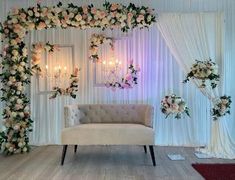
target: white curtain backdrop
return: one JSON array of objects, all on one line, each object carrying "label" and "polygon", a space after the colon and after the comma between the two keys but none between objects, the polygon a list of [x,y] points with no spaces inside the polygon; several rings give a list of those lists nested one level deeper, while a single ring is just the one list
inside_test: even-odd
[{"label": "white curtain backdrop", "polygon": [[[104,87],[95,87],[94,70],[94,65],[88,59],[88,52],[89,38],[92,33],[103,33],[98,30],[86,30],[82,31],[75,29],[69,29],[65,30],[57,29],[35,32],[30,35],[31,43],[39,41],[46,41],[63,46],[63,44],[69,44],[74,46],[75,52],[74,60],[76,65],[81,67],[78,98],[74,101],[69,97],[60,97],[55,100],[49,100],[47,94],[38,94],[37,80],[33,78],[31,89],[31,97],[32,117],[35,121],[34,126],[34,131],[32,137],[32,143],[37,144],[51,144],[60,142],[60,131],[63,126],[63,107],[65,104],[78,103],[148,103],[155,106],[155,114],[156,144],[161,145],[173,145],[196,146],[206,145],[209,132],[209,108],[204,108],[209,106],[207,99],[196,89],[191,85],[184,86],[182,82],[184,75],[171,55],[155,25],[148,30],[136,30],[127,35],[117,31],[108,31],[102,32],[108,36],[113,36],[119,39],[115,44],[115,54],[119,55],[124,65],[128,60],[133,59],[135,64],[139,65],[141,69],[139,83],[134,89],[128,90],[118,90],[114,92]],[[179,121],[172,118],[166,119],[160,111],[160,102],[163,96],[169,93],[175,93],[185,98],[188,103],[191,110],[191,119],[187,117]],[[106,51],[102,52],[105,57],[110,52]],[[64,57],[69,56],[64,53]],[[199,97],[195,101],[194,97]],[[207,106],[202,106],[202,104],[207,104]]]},{"label": "white curtain backdrop", "polygon": [[[119,91],[114,93],[108,89],[101,87],[94,87],[93,65],[87,59],[88,39],[92,33],[98,30],[88,30],[84,31],[73,29],[62,30],[56,29],[38,32],[33,32],[28,38],[27,42],[46,41],[62,45],[67,44],[74,45],[75,49],[75,61],[82,69],[80,73],[81,77],[78,98],[74,100],[65,97],[61,97],[55,100],[48,100],[48,95],[44,94],[39,94],[37,84],[35,79],[33,79],[31,90],[32,116],[34,120],[34,131],[31,135],[31,142],[38,145],[59,143],[60,131],[63,126],[63,107],[65,104],[80,103],[147,103],[155,105],[155,118],[156,144],[161,145],[192,146],[202,146],[208,144],[211,136],[210,102],[191,82],[185,85],[181,83],[185,76],[181,69],[172,56],[164,40],[156,27],[153,27],[148,30],[136,30],[130,35],[128,43],[132,44],[131,55],[135,63],[140,65],[141,71],[139,85],[134,89],[126,91]],[[224,11],[226,21],[225,28],[225,42],[224,63],[223,67],[224,73],[224,88],[221,92],[232,96],[232,99],[234,103],[234,99],[235,84],[231,84],[233,76],[233,70],[235,66],[235,35],[234,31],[235,25],[235,3],[231,0],[226,0],[222,1],[218,0],[198,1],[191,0],[187,1],[179,0],[151,0],[147,1],[137,0],[124,1],[124,0],[114,1],[126,4],[130,2],[140,5],[146,5],[155,8],[157,12],[174,12],[181,13],[211,11]],[[191,111],[191,118],[186,118],[178,121],[172,118],[167,119],[160,113],[159,106],[161,98],[166,94],[173,92],[183,97],[187,101]],[[27,0],[2,0],[0,3],[0,18],[1,22],[5,19],[10,8],[15,6],[22,7],[27,7],[31,5],[35,5],[37,1]],[[232,132],[235,130],[235,116],[234,109],[232,106],[231,115],[222,119],[221,123],[227,122],[227,131]],[[123,57],[129,57],[126,47],[129,47],[126,41],[121,41],[115,51],[123,52]],[[99,6],[105,1],[100,0],[94,1],[80,1],[64,0],[61,2],[73,2],[76,4],[82,4],[93,3]],[[43,3],[49,5],[55,4],[59,0],[44,0]],[[235,139],[235,134],[230,134],[230,139]],[[65,53],[65,59],[70,55]],[[233,151],[231,146],[229,150]]]},{"label": "white curtain backdrop", "polygon": [[[158,27],[172,53],[180,66],[185,72],[189,72],[192,65],[195,59],[202,60],[209,59],[209,57],[213,60],[218,64],[220,70],[220,74],[221,82],[216,90],[211,90],[211,88],[201,89],[202,93],[209,98],[211,102],[217,97],[224,94],[224,59],[223,54],[224,36],[223,32],[224,24],[224,17],[222,13],[199,13],[201,14],[194,13],[186,14],[162,14],[159,16]],[[235,158],[235,144],[230,134],[233,133],[228,130],[227,126],[228,126],[226,118],[221,118],[219,122],[211,121],[212,126],[211,131],[211,138],[209,143],[206,149],[200,150],[209,154],[219,158]],[[199,88],[199,81],[194,80],[194,82]]]}]

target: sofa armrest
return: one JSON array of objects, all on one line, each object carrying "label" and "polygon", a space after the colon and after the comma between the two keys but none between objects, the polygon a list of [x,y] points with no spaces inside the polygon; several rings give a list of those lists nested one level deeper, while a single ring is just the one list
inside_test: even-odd
[{"label": "sofa armrest", "polygon": [[83,116],[84,118],[84,113],[79,110],[77,106],[78,105],[68,105],[70,106],[65,106],[64,109],[64,115],[65,123],[65,127],[70,127],[75,126],[80,124],[80,120]]},{"label": "sofa armrest", "polygon": [[153,106],[151,106],[149,105],[146,109],[145,116],[145,120],[144,124],[149,127],[153,128],[153,122],[154,114],[154,110]]}]

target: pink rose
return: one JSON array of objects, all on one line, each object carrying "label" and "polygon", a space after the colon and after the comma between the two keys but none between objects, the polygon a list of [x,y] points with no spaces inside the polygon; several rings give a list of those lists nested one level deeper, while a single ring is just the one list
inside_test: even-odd
[{"label": "pink rose", "polygon": [[82,9],[83,9],[83,13],[85,14],[89,13],[88,12],[87,6],[83,6]]},{"label": "pink rose", "polygon": [[92,14],[96,14],[97,10],[97,9],[93,7],[92,9],[91,7],[91,12]]},{"label": "pink rose", "polygon": [[140,21],[144,20],[144,16],[143,15],[139,15],[137,19],[137,22],[142,22]]},{"label": "pink rose", "polygon": [[40,22],[37,27],[38,30],[41,30],[46,28],[46,24],[44,22]]},{"label": "pink rose", "polygon": [[127,74],[125,78],[127,81],[131,80],[132,79],[132,75],[131,74]]},{"label": "pink rose", "polygon": [[115,11],[117,8],[118,10],[119,4],[114,3],[112,4],[110,9],[112,10],[110,11]]}]

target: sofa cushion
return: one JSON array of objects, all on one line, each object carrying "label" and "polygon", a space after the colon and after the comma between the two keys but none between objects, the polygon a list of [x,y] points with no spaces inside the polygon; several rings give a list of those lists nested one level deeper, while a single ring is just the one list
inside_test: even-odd
[{"label": "sofa cushion", "polygon": [[70,106],[70,108],[65,108],[64,114],[65,120],[65,127],[70,127],[75,126],[80,124],[80,120],[85,117],[85,114],[75,106]]},{"label": "sofa cushion", "polygon": [[95,123],[92,123],[88,124],[81,124],[77,126],[73,127],[66,128],[62,130],[62,144],[66,144],[93,145],[150,145],[154,144],[154,133],[153,129],[140,124],[119,124],[101,123],[103,124]]},{"label": "sofa cushion", "polygon": [[[78,113],[76,112],[81,112],[85,115],[76,120],[71,120],[75,122],[73,125],[77,125],[77,124],[82,123],[82,124],[87,123],[128,123],[141,124],[145,125],[149,127],[152,127],[153,114],[153,107],[149,105],[139,104],[131,105],[133,104],[101,104],[93,104],[91,105],[87,104],[83,105],[79,104],[80,105],[74,105],[66,106],[65,109],[65,122],[68,121],[72,121],[69,119],[74,118],[78,118]],[[68,124],[72,126],[70,123],[66,123],[66,125]],[[69,112],[73,112],[74,113],[69,113]]]}]

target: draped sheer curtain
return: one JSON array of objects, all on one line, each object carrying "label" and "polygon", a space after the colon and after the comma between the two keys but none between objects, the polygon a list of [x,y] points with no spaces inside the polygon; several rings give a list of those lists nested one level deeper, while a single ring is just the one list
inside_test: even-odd
[{"label": "draped sheer curtain", "polygon": [[[60,132],[63,127],[63,108],[65,104],[88,103],[145,103],[152,104],[155,108],[155,120],[156,144],[161,145],[173,145],[196,146],[206,145],[209,135],[208,129],[209,125],[209,108],[205,108],[202,104],[209,104],[208,100],[202,95],[200,91],[196,89],[191,85],[184,86],[182,82],[185,75],[177,64],[172,56],[156,26],[152,26],[149,30],[145,29],[141,30],[137,29],[128,34],[124,34],[119,31],[112,31],[108,30],[103,32],[96,29],[92,30],[86,30],[68,29],[64,30],[60,29],[54,29],[42,31],[36,31],[31,33],[29,43],[33,43],[39,41],[48,41],[53,44],[63,45],[66,44],[74,45],[75,53],[74,59],[75,65],[81,67],[79,86],[78,98],[74,100],[69,97],[59,97],[54,100],[48,100],[49,94],[39,94],[38,87],[36,76],[32,78],[31,91],[31,103],[32,117],[35,121],[34,126],[34,131],[31,137],[32,144],[49,144],[60,143]],[[114,92],[106,87],[95,87],[94,64],[88,58],[88,53],[89,39],[92,33],[100,33],[112,36],[118,40],[115,44],[115,53],[119,55],[120,59],[125,65],[129,59],[133,59],[135,65],[139,65],[141,69],[140,75],[138,81],[138,85],[132,89],[126,90],[118,90]],[[175,93],[183,97],[186,101],[191,110],[191,118],[186,117],[179,121],[172,118],[165,119],[165,117],[160,111],[160,102],[163,97],[170,93]],[[104,55],[109,53],[109,47],[103,53]],[[127,67],[123,66],[125,72]]]},{"label": "draped sheer curtain", "polygon": [[[219,67],[220,73],[220,82],[219,87],[214,90],[210,88],[200,89],[203,94],[210,100],[212,104],[214,98],[224,95],[225,91],[224,74],[226,70],[224,64],[224,53],[223,49],[224,45],[224,15],[221,13],[188,13],[186,14],[163,14],[159,16],[158,27],[166,42],[171,51],[179,65],[185,72],[189,72],[191,66],[194,62],[194,59],[202,60],[209,59],[209,57],[217,63]],[[209,143],[206,148],[200,150],[201,151],[220,158],[235,158],[235,142],[232,136],[233,132],[228,129],[229,123],[229,117],[225,117],[227,118],[222,118],[218,121],[211,121],[211,132],[210,139]],[[199,82],[196,80],[192,81],[199,87]]]}]

